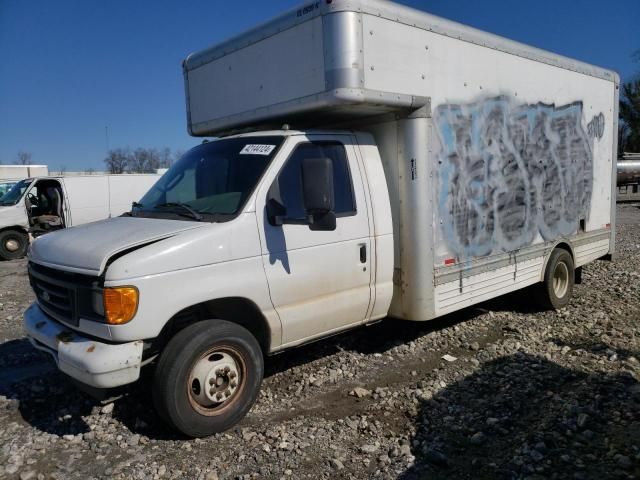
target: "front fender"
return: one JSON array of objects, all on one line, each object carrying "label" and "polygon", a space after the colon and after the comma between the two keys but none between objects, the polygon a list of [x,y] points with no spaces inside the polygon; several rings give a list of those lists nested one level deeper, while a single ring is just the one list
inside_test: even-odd
[{"label": "front fender", "polygon": [[138,288],[140,293],[138,310],[134,319],[125,325],[111,326],[111,340],[119,342],[156,338],[170,319],[179,312],[194,305],[222,298],[241,297],[251,301],[258,307],[265,318],[271,332],[270,344],[274,348],[280,345],[282,329],[279,318],[271,302],[261,256],[252,257],[204,266],[117,281],[105,281],[105,287],[124,285],[132,285]]}]

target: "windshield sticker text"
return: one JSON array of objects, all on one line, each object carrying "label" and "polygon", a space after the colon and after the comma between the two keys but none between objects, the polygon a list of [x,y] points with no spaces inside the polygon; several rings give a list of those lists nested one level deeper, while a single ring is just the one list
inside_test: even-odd
[{"label": "windshield sticker text", "polygon": [[276,145],[252,144],[248,144],[241,150],[240,154],[251,155],[270,155],[274,149]]}]

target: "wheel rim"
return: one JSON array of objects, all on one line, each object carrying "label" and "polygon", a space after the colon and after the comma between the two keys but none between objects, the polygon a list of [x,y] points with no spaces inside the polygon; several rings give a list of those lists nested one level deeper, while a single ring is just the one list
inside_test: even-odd
[{"label": "wheel rim", "polygon": [[5,241],[5,248],[7,251],[12,253],[18,251],[20,247],[20,243],[17,239],[10,238]]},{"label": "wheel rim", "polygon": [[239,399],[244,386],[246,375],[246,368],[243,358],[237,350],[230,346],[218,346],[209,350],[196,361],[191,369],[187,385],[189,400],[194,409],[204,415],[209,416],[218,415],[227,410]]},{"label": "wheel rim", "polygon": [[555,294],[557,298],[563,298],[566,294],[569,287],[569,270],[567,266],[564,262],[559,262],[555,267],[553,277],[553,289]]}]

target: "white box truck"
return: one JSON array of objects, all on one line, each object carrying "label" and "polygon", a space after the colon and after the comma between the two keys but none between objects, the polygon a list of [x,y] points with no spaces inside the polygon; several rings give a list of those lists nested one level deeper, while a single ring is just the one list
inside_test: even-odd
[{"label": "white box truck", "polygon": [[40,177],[23,179],[15,183],[4,195],[0,196],[0,260],[10,260],[23,257],[26,253],[30,238],[36,238],[44,234],[69,227],[105,219],[123,214],[131,209],[132,202],[139,200],[161,176],[154,174],[127,174],[125,175],[92,175],[68,177]]},{"label": "white box truck", "polygon": [[0,165],[0,198],[16,183],[20,180],[27,178],[38,176],[46,176],[49,174],[47,165]]},{"label": "white box truck", "polygon": [[508,40],[383,0],[322,0],[304,5],[233,39],[188,57],[184,65],[189,130],[192,135],[222,137],[195,147],[176,163],[133,209],[131,215],[45,236],[31,246],[29,272],[38,300],[25,313],[24,327],[34,346],[51,354],[61,370],[83,384],[103,389],[138,381],[142,365],[154,364],[152,393],[158,413],[172,426],[190,436],[202,436],[228,429],[245,415],[257,397],[263,373],[263,356],[387,317],[425,321],[534,284],[541,306],[567,306],[582,265],[614,253],[614,198],[618,78],[615,73]]}]

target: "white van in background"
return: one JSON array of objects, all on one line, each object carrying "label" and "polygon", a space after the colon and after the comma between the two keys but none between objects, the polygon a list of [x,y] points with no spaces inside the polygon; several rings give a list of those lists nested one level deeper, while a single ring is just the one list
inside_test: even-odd
[{"label": "white van in background", "polygon": [[45,176],[49,176],[48,165],[0,165],[0,197],[7,193],[17,182],[26,178]]},{"label": "white van in background", "polygon": [[92,175],[69,177],[39,177],[20,180],[0,198],[0,259],[5,260],[21,258],[26,252],[30,236],[35,237],[56,230],[121,215],[130,209],[133,202],[141,198],[161,176],[156,174],[127,174],[125,175]]}]

